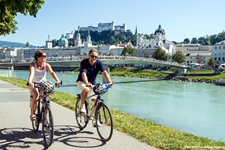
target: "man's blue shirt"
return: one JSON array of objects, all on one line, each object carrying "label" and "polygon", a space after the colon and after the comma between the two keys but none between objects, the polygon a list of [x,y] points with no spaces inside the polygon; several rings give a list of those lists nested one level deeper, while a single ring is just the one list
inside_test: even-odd
[{"label": "man's blue shirt", "polygon": [[81,73],[82,74],[84,71],[86,74],[88,79],[88,83],[89,82],[94,85],[95,83],[96,85],[96,78],[99,72],[103,72],[104,71],[104,67],[101,61],[97,59],[93,66],[92,67],[88,60],[88,58],[83,60],[82,60],[80,64],[80,72],[78,76],[77,82],[79,81],[83,81]]}]

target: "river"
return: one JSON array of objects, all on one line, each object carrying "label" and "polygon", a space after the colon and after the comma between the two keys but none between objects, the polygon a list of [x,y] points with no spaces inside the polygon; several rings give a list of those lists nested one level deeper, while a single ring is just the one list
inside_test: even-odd
[{"label": "river", "polygon": [[[116,108],[122,111],[132,114],[136,116],[156,122],[172,128],[180,130],[200,136],[219,141],[225,141],[225,119],[222,118],[225,116],[225,102],[224,98],[225,92],[225,87],[213,85],[215,84],[203,83],[182,82],[174,81],[156,81],[148,79],[125,77],[119,77],[111,76],[115,84],[103,97],[105,100],[107,105],[112,108]],[[77,77],[77,73],[61,73],[57,72],[58,77],[63,81],[63,86],[55,89],[62,91],[77,94],[81,91],[75,85]],[[14,70],[14,76],[18,78],[27,79],[28,75],[28,71],[20,71]],[[102,82],[102,77],[98,76],[97,82]],[[48,75],[48,80],[54,81]]]}]

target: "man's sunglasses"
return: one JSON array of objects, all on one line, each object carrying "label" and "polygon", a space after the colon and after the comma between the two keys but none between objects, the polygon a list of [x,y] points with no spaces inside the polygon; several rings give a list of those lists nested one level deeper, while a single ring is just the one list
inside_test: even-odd
[{"label": "man's sunglasses", "polygon": [[91,58],[96,58],[97,60],[98,56],[91,55]]}]

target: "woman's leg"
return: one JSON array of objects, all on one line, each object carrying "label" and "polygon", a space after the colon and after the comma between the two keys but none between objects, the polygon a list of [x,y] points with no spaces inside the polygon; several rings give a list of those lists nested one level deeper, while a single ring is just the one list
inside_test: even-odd
[{"label": "woman's leg", "polygon": [[33,95],[32,103],[31,107],[32,105],[31,110],[31,118],[34,118],[35,117],[35,113],[37,106],[38,102],[37,104],[37,101],[39,97],[39,93],[37,89],[35,88],[31,90],[32,95]]}]

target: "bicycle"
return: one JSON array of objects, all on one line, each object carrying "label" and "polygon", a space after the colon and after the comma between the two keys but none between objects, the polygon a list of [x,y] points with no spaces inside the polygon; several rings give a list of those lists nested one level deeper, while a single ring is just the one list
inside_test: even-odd
[{"label": "bicycle", "polygon": [[[37,107],[35,113],[36,119],[31,121],[32,123],[33,132],[37,132],[39,128],[39,124],[42,123],[42,128],[44,141],[44,145],[47,147],[51,146],[51,145],[53,141],[54,130],[54,126],[53,117],[50,105],[49,95],[54,93],[54,89],[55,87],[51,82],[47,81],[41,81],[40,84],[35,84],[35,88],[38,88],[39,92],[43,91],[43,95],[40,95],[38,101]],[[26,84],[29,85],[29,83]],[[61,83],[62,85],[62,80]],[[32,94],[31,97],[32,99]]]},{"label": "bicycle", "polygon": [[[108,83],[101,83],[101,84],[94,86],[93,90],[95,94],[92,95],[87,97],[84,104],[85,105],[86,113],[83,113],[79,110],[81,109],[81,105],[80,94],[77,94],[77,100],[75,104],[75,115],[76,121],[81,131],[82,130],[87,126],[87,125],[90,120],[92,120],[93,124],[93,126],[96,126],[97,130],[97,132],[102,141],[104,141],[105,142],[110,140],[112,136],[113,132],[113,122],[112,115],[109,108],[105,105],[104,100],[100,96],[107,92],[110,86]],[[90,109],[89,105],[89,101],[93,95],[94,96],[97,95],[97,99],[94,102]],[[93,118],[93,114],[94,116],[94,121]]]}]

